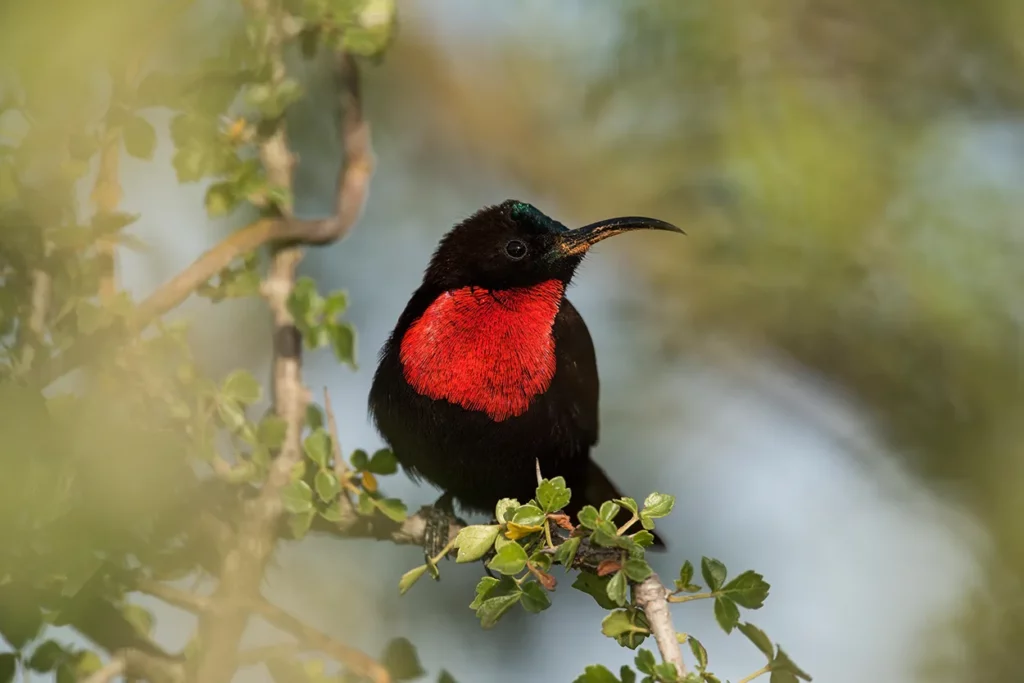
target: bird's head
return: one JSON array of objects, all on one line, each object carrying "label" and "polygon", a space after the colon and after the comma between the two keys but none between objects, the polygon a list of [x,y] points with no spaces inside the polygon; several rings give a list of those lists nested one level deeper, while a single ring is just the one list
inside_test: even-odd
[{"label": "bird's head", "polygon": [[530,204],[514,200],[507,200],[499,205],[484,208],[457,225],[445,235],[434,254],[425,276],[426,281],[447,289],[469,286],[496,289],[530,286],[547,280],[556,279],[568,283],[590,247],[603,239],[628,231],[650,229],[684,233],[681,229],[666,222],[646,217],[620,217],[601,221],[571,230]]}]

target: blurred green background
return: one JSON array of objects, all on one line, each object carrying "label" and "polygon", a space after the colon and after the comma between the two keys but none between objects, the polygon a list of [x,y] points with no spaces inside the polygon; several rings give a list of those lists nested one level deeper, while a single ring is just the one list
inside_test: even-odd
[{"label": "blurred green background", "polygon": [[[398,3],[400,31],[382,63],[366,70],[366,93],[379,164],[365,218],[352,238],[307,257],[305,272],[352,295],[361,368],[354,376],[319,355],[310,362],[310,386],[328,385],[339,404],[343,441],[368,447],[380,442],[365,417],[365,400],[377,350],[414,287],[436,241],[449,226],[481,206],[516,196],[570,225],[626,213],[657,216],[686,228],[686,240],[630,238],[600,246],[570,293],[595,335],[602,375],[602,442],[595,456],[633,496],[659,489],[681,497],[669,527],[675,542],[665,567],[706,554],[764,572],[774,589],[760,622],[822,683],[865,681],[1008,681],[1024,667],[1024,414],[1024,223],[1024,4],[1018,0],[783,0],[517,1],[409,0]],[[316,540],[282,552],[270,585],[323,627],[365,644],[403,633],[417,642],[429,667],[446,666],[460,680],[570,680],[585,663],[627,661],[598,632],[595,607],[561,590],[541,632],[521,635],[514,620],[482,635],[468,609],[471,573],[451,570],[443,581],[398,600],[392,587],[416,551],[374,546],[375,573],[349,563],[344,543]],[[80,113],[75,87],[111,49],[132,50],[129,37],[167,28],[166,59],[186,62],[215,43],[227,15],[211,0],[181,18],[127,10],[123,3],[0,4],[0,54],[48,89],[55,107]],[[123,162],[124,205],[144,215],[138,234],[151,248],[122,256],[122,282],[139,296],[149,292],[231,229],[203,214],[203,186],[176,186],[164,120],[155,163]],[[324,64],[302,67],[312,95],[294,111],[292,129],[301,162],[296,181],[300,214],[329,211],[337,159]],[[243,361],[266,374],[270,328],[259,301],[211,308],[193,301],[184,312],[199,323],[192,342],[209,367],[227,369]],[[754,655],[726,638],[707,637],[717,673],[735,678],[756,667]],[[679,609],[679,629],[711,634],[710,615]],[[158,628],[171,645],[185,633],[180,615],[166,614]],[[435,494],[406,483],[397,493],[415,504]],[[521,663],[522,639],[540,652]]]}]

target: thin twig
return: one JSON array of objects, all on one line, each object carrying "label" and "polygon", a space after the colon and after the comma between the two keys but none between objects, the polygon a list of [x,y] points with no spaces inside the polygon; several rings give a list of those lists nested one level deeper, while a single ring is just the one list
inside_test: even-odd
[{"label": "thin twig", "polygon": [[344,484],[348,480],[350,471],[346,463],[342,453],[336,419],[327,388],[323,390],[325,411],[332,444],[333,470],[341,488],[338,505],[342,516],[342,521],[353,519],[358,515],[349,493]]},{"label": "thin twig", "polygon": [[142,579],[136,582],[134,586],[137,590],[157,598],[170,605],[195,614],[199,614],[211,608],[209,598],[175,588],[159,582],[146,579]]},{"label": "thin twig", "polygon": [[[91,197],[97,208],[97,215],[104,216],[114,213],[122,197],[119,175],[121,132],[120,126],[108,124],[100,151],[99,166]],[[101,267],[100,273],[99,294],[102,300],[109,300],[116,292],[116,245],[111,237],[102,237],[96,245]]]},{"label": "thin twig", "polygon": [[[31,271],[31,283],[30,310],[28,318],[20,336],[21,354],[20,360],[24,368],[30,367],[33,362],[46,334],[46,322],[48,317],[52,283],[50,274],[42,268],[36,268]],[[49,251],[50,244],[45,248]]]},{"label": "thin twig", "polygon": [[280,608],[262,599],[253,605],[253,610],[273,626],[292,635],[303,645],[322,652],[349,668],[354,672],[370,679],[376,683],[390,683],[391,678],[386,669],[374,659],[361,651],[341,643],[330,636],[312,627]]},{"label": "thin twig", "polygon": [[760,669],[741,679],[736,683],[749,683],[760,676],[771,671],[771,669],[767,666]]},{"label": "thin twig", "polygon": [[126,664],[123,658],[119,655],[117,655],[99,669],[87,677],[83,678],[83,683],[109,683],[125,672]]},{"label": "thin twig", "polygon": [[669,593],[656,574],[652,574],[635,588],[635,596],[638,606],[643,610],[659,650],[664,661],[673,663],[681,676],[685,676],[685,668],[667,600]]}]

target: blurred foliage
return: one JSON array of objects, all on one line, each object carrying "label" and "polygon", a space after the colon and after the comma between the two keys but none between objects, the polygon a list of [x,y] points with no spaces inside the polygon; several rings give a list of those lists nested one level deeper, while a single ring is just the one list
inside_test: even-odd
[{"label": "blurred foliage", "polygon": [[[298,82],[271,78],[268,14],[243,14],[235,3],[199,4],[181,0],[117,3],[101,1],[66,3],[4,3],[0,23],[0,416],[0,539],[0,634],[10,650],[0,654],[0,682],[31,671],[66,681],[82,679],[100,668],[99,652],[130,650],[161,657],[169,656],[151,637],[154,616],[131,599],[140,580],[169,581],[219,572],[218,562],[245,502],[257,492],[283,436],[283,422],[273,414],[253,416],[264,402],[262,385],[244,369],[220,378],[206,377],[194,362],[186,325],[137,320],[137,303],[115,286],[117,250],[145,248],[131,232],[140,216],[120,212],[122,155],[148,161],[155,155],[161,114],[172,112],[173,163],[181,183],[212,179],[206,202],[210,216],[225,215],[245,201],[269,213],[288,198],[281,188],[270,187],[252,146],[302,92]],[[388,3],[293,3],[290,26],[301,33],[305,52],[344,49],[371,57],[386,47],[393,23]],[[354,366],[354,330],[342,317],[348,302],[343,291],[321,298],[309,281],[300,283],[291,305],[312,347],[329,342],[340,360]],[[258,294],[263,264],[250,254],[204,285],[198,292],[216,302]],[[285,501],[294,514],[282,535],[300,537],[311,524],[306,501]],[[70,626],[99,650],[79,649],[49,639],[57,626]],[[337,490],[317,480],[323,518]],[[323,442],[316,411],[311,411],[308,444]],[[385,501],[391,517],[405,516],[401,503]],[[376,13],[364,28],[360,13],[370,4]],[[376,501],[367,477],[359,490]],[[211,13],[217,18],[215,31],[205,23]],[[382,454],[371,464],[383,473]],[[229,535],[210,534],[211,525]]]}]

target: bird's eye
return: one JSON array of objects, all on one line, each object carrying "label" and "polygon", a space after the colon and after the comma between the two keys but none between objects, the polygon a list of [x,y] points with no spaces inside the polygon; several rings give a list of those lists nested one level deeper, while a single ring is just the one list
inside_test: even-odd
[{"label": "bird's eye", "polygon": [[513,259],[518,260],[524,257],[527,252],[527,247],[522,241],[516,240],[510,240],[505,246],[505,251],[508,256]]}]

